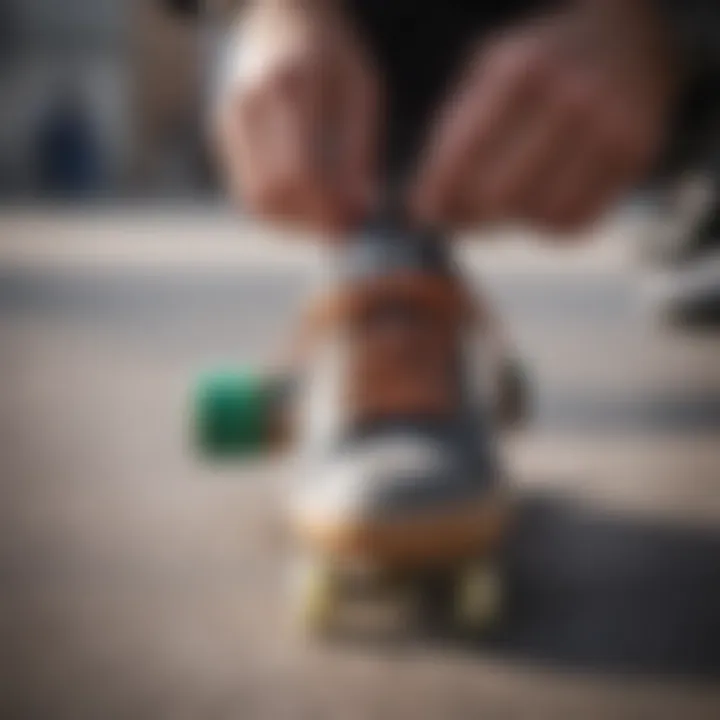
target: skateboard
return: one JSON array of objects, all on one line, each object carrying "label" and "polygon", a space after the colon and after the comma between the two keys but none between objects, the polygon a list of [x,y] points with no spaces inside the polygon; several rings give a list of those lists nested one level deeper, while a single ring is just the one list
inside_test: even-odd
[{"label": "skateboard", "polygon": [[[336,630],[379,599],[392,598],[404,619],[413,618],[425,627],[483,632],[498,620],[502,606],[503,588],[500,554],[511,510],[493,442],[498,430],[518,425],[527,417],[529,404],[526,374],[505,347],[494,348],[491,374],[483,373],[482,388],[467,378],[475,375],[475,354],[466,350],[468,335],[473,334],[474,345],[486,349],[499,335],[486,301],[468,300],[465,284],[437,269],[437,243],[404,230],[376,228],[350,251],[338,280],[308,303],[281,370],[266,374],[228,369],[203,376],[197,385],[194,418],[194,440],[203,454],[218,458],[256,457],[283,449],[293,453],[293,471],[299,476],[288,492],[286,519],[293,545],[290,592],[293,613],[301,627],[318,636]],[[441,404],[448,397],[454,398],[451,407]]]}]

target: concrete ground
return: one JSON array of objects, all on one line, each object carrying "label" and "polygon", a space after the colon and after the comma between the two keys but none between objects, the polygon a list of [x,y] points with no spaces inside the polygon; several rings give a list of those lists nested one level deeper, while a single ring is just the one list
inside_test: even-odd
[{"label": "concrete ground", "polygon": [[522,607],[496,646],[461,648],[410,639],[400,643],[330,648],[309,645],[288,632],[283,616],[273,511],[284,467],[282,461],[227,468],[203,464],[187,445],[188,391],[198,369],[224,361],[260,361],[279,340],[321,260],[316,252],[209,214],[177,210],[172,213],[74,214],[14,212],[0,221],[0,718],[169,718],[194,718],[715,718],[720,711],[717,683],[720,649],[719,524],[720,514],[720,337],[670,333],[651,323],[637,303],[638,274],[608,234],[590,248],[560,252],[512,235],[505,244],[464,250],[467,267],[486,278],[535,377],[537,408],[530,430],[507,440],[504,450],[525,509],[510,554]]}]

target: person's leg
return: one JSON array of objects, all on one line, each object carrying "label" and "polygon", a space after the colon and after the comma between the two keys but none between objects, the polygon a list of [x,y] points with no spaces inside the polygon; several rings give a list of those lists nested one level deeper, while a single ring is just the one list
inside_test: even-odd
[{"label": "person's leg", "polygon": [[419,3],[408,0],[349,0],[346,4],[354,24],[358,28],[378,63],[385,86],[387,101],[384,114],[385,126],[385,162],[388,173],[394,183],[404,180],[415,164],[429,123],[454,83],[468,53],[484,36],[501,27],[522,12],[542,3],[538,0],[508,0],[504,3],[451,0],[444,2]]}]

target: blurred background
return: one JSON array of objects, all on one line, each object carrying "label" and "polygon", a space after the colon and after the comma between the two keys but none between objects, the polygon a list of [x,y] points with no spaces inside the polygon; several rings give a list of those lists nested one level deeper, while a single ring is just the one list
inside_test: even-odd
[{"label": "blurred background", "polygon": [[287,333],[297,307],[322,269],[322,252],[225,208],[203,130],[217,41],[235,3],[207,0],[203,13],[189,0],[0,0],[0,686],[2,718],[326,718],[476,717],[717,718],[719,656],[720,395],[718,153],[703,152],[685,173],[639,191],[576,247],[542,243],[526,229],[510,228],[460,244],[463,261],[495,300],[532,381],[534,409],[530,427],[502,441],[512,476],[524,495],[549,494],[549,503],[527,502],[512,558],[526,601],[521,619],[496,646],[457,651],[423,645],[335,652],[289,644],[281,628],[271,530],[283,461],[228,468],[203,464],[192,454],[188,441],[188,395],[199,370],[219,364],[262,363]]},{"label": "blurred background", "polygon": [[[0,116],[0,200],[7,208],[32,202],[57,203],[137,202],[181,199],[202,204],[220,197],[204,123],[217,67],[220,40],[238,4],[232,0],[95,0],[2,0],[0,7],[0,59],[3,106]],[[696,273],[692,263],[698,253],[716,252],[720,233],[716,179],[720,162],[716,112],[702,128],[675,141],[683,150],[683,173],[673,170],[627,201],[635,231],[625,239],[635,253],[655,267],[681,271],[657,284],[664,286],[650,293],[653,301],[672,314],[717,318],[717,308],[716,271],[709,282],[706,272]]]},{"label": "blurred background", "polygon": [[211,55],[212,26],[223,10],[221,1],[200,20],[196,2],[138,2],[117,0],[3,1],[0,11],[2,34],[2,92],[4,100],[1,123],[0,189],[5,198],[71,197],[77,199],[194,195],[208,194],[212,185],[201,127],[203,110],[202,97],[206,55]]}]

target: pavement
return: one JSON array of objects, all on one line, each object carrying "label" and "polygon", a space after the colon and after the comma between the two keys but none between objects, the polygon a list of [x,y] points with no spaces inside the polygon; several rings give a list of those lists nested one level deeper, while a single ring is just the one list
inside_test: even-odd
[{"label": "pavement", "polygon": [[18,209],[0,216],[0,682],[0,716],[11,718],[474,718],[715,718],[720,711],[720,580],[718,576],[720,500],[720,336],[671,331],[654,324],[636,300],[641,275],[621,242],[622,228],[603,228],[594,242],[577,249],[543,245],[519,231],[462,246],[463,261],[496,300],[534,380],[536,403],[532,426],[504,441],[503,449],[521,500],[518,527],[508,550],[513,600],[507,627],[493,642],[473,647],[440,645],[424,639],[357,647],[314,647],[291,634],[283,620],[274,517],[281,477],[291,471],[281,460],[238,467],[213,466],[195,458],[187,441],[188,393],[197,371],[215,364],[261,362],[281,339],[301,298],[324,265],[320,250],[211,210],[177,209],[75,213]]}]

